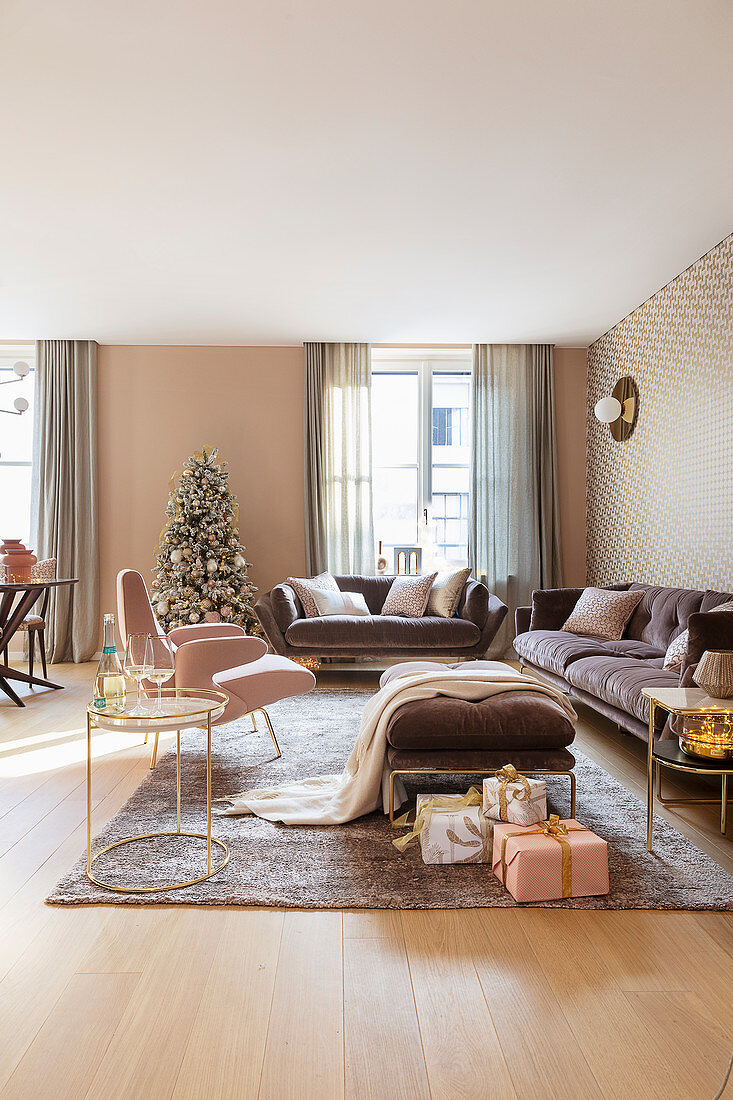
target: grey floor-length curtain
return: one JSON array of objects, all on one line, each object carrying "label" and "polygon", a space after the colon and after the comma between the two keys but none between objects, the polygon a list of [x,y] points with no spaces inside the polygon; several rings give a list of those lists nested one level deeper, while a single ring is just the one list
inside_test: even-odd
[{"label": "grey floor-length curtain", "polygon": [[77,586],[60,588],[50,602],[46,645],[51,661],[86,661],[96,652],[99,632],[99,579],[97,501],[97,344],[93,341],[45,340],[37,342],[33,464],[32,523],[37,558],[57,557],[57,577],[78,577]]},{"label": "grey floor-length curtain", "polygon": [[369,345],[362,343],[305,343],[305,450],[306,564],[309,575],[315,575],[327,569],[333,573],[374,573],[375,563],[372,505],[371,438],[371,378]]},{"label": "grey floor-length curtain", "polygon": [[509,606],[509,614],[489,653],[494,657],[511,652],[515,607],[530,604],[532,589],[562,585],[554,392],[553,348],[548,345],[474,345],[472,372],[472,451],[470,493],[469,562],[475,575]]}]

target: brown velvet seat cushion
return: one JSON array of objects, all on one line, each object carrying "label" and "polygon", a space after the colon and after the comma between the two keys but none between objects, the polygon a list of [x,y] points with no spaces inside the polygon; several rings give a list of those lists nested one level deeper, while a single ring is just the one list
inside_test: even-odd
[{"label": "brown velvet seat cushion", "polygon": [[641,661],[630,658],[588,657],[572,663],[565,673],[567,679],[574,687],[593,695],[611,705],[633,715],[642,722],[649,722],[649,701],[642,693],[643,689],[658,687],[678,687],[680,674],[658,667],[662,661],[658,657],[653,661]]},{"label": "brown velvet seat cushion", "polygon": [[394,748],[411,751],[452,751],[484,750],[505,752],[522,749],[559,749],[571,744],[574,738],[574,727],[559,705],[535,692],[512,691],[477,702],[440,696],[430,699],[411,701],[398,708],[392,716],[387,729],[387,740]]},{"label": "brown velvet seat cushion", "polygon": [[583,637],[559,630],[532,630],[517,636],[514,641],[514,647],[518,654],[534,664],[560,675],[564,674],[569,664],[583,657],[607,655],[602,640],[589,637]]},{"label": "brown velvet seat cushion", "polygon": [[434,617],[409,618],[386,616],[363,617],[341,616],[329,616],[325,618],[299,619],[290,625],[285,632],[286,641],[293,646],[317,648],[323,653],[331,649],[337,651],[344,648],[372,648],[382,646],[406,649],[471,647],[479,641],[481,636],[479,628],[473,623],[463,619]]},{"label": "brown velvet seat cushion", "polygon": [[511,763],[521,772],[530,772],[534,769],[543,770],[572,770],[576,760],[568,750],[541,748],[535,750],[465,751],[410,751],[388,747],[388,763],[393,770],[422,768],[435,770],[456,771],[463,767],[470,771],[481,771],[492,772],[501,768],[504,764]]}]

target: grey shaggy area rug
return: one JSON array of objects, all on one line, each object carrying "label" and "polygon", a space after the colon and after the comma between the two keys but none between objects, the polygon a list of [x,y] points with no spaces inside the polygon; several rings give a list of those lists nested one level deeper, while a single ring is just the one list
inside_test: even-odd
[{"label": "grey shaggy area rug", "polygon": [[[213,832],[229,845],[231,862],[211,880],[175,891],[123,895],[96,887],[87,878],[82,857],[46,900],[54,904],[183,904],[265,906],[324,909],[337,908],[425,909],[512,906],[516,904],[486,864],[424,865],[418,844],[402,855],[390,843],[398,835],[380,811],[342,826],[283,826],[250,816],[214,817]],[[648,854],[645,844],[645,807],[619,783],[577,750],[577,819],[608,841],[611,890],[607,896],[546,902],[542,906],[593,909],[733,909],[733,878],[662,819],[655,820],[655,852]],[[276,760],[267,731],[252,733],[248,719],[214,729],[212,796],[219,797],[286,779],[340,772],[356,737],[360,716],[369,692],[328,690],[278,703],[269,710],[284,755]],[[163,841],[130,843],[95,862],[95,873],[110,883],[148,885],[194,878],[206,867],[203,841]],[[175,751],[169,750],[93,843],[93,851],[125,836],[175,828]],[[182,734],[182,829],[205,832],[205,734],[196,730]],[[568,817],[568,779],[548,777],[549,810]],[[465,791],[473,779],[422,779],[407,791]]]}]

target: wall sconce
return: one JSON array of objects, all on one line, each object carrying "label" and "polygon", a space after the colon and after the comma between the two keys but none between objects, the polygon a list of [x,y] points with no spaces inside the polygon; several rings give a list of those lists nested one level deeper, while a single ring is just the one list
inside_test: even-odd
[{"label": "wall sconce", "polygon": [[[25,362],[21,361],[17,361],[12,368],[17,378],[12,378],[0,383],[0,385],[11,384],[19,380],[23,380],[30,372],[30,366]],[[11,415],[21,415],[29,408],[29,403],[27,399],[23,397],[18,397],[13,401],[14,409],[0,409],[0,412],[7,413]]]},{"label": "wall sconce", "polygon": [[638,393],[635,383],[629,375],[618,380],[614,387],[612,395],[601,398],[595,405],[594,413],[598,421],[608,425],[614,440],[621,441],[628,439],[633,431],[638,410]]}]

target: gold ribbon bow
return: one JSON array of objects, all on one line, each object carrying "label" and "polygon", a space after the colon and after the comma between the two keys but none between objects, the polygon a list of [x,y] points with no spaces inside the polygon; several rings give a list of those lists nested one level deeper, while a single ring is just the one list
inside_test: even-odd
[{"label": "gold ribbon bow", "polygon": [[[460,798],[450,795],[441,795],[431,796],[429,800],[424,800],[417,813],[410,832],[392,842],[400,852],[404,852],[419,836],[427,827],[434,810],[449,809],[453,812],[457,812],[470,806],[482,804],[483,800],[482,790],[473,785],[468,791],[466,795]],[[402,827],[408,825],[409,811],[395,820],[394,827]]]},{"label": "gold ribbon bow", "polygon": [[516,801],[529,801],[531,797],[531,790],[528,780],[518,772],[513,765],[507,764],[494,773],[500,784],[498,793],[500,821],[508,822],[507,790],[509,783],[520,783],[523,789],[513,794]]},{"label": "gold ribbon bow", "polygon": [[530,831],[507,833],[502,838],[501,856],[502,882],[506,887],[506,848],[508,839],[519,836],[544,835],[556,840],[561,846],[562,852],[562,898],[572,897],[572,851],[570,843],[566,838],[570,831],[587,831],[584,826],[568,826],[560,822],[559,815],[552,813],[547,821],[540,822],[537,828]]}]

